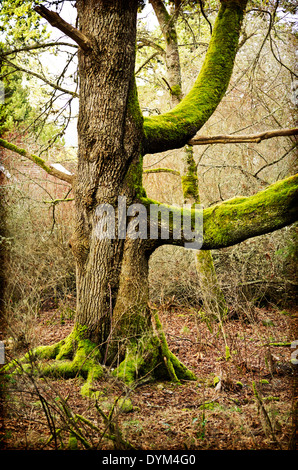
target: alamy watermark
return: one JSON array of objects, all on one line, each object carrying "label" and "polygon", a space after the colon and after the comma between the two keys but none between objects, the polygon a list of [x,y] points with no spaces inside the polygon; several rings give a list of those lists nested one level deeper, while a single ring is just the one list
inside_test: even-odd
[{"label": "alamy watermark", "polygon": [[4,85],[2,81],[0,81],[0,104],[4,104],[5,100],[5,90]]},{"label": "alamy watermark", "polygon": [[201,204],[190,205],[185,203],[182,207],[151,204],[148,206],[138,203],[132,204],[127,207],[127,201],[125,196],[119,196],[117,211],[112,205],[107,203],[101,204],[96,208],[95,213],[96,222],[95,229],[95,236],[100,239],[124,239],[127,237],[131,239],[148,239],[152,240],[160,238],[164,240],[170,239],[179,240],[183,239],[185,248],[198,250],[202,247],[203,241],[203,208]]},{"label": "alamy watermark", "polygon": [[294,349],[296,349],[292,352],[291,357],[291,363],[295,365],[297,365],[298,363],[298,340],[296,340],[291,343],[291,348]]}]

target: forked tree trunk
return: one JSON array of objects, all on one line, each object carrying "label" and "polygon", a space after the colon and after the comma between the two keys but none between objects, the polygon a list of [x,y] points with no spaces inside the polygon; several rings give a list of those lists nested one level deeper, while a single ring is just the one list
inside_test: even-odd
[{"label": "forked tree trunk", "polygon": [[97,220],[95,212],[97,207],[103,204],[110,204],[117,211],[118,195],[126,195],[130,202],[135,198],[135,188],[127,183],[126,176],[129,167],[140,159],[141,121],[135,118],[133,104],[136,21],[137,1],[98,2],[94,0],[86,2],[77,1],[78,18],[81,32],[92,40],[92,51],[87,53],[79,51],[80,100],[78,126],[78,168],[75,188],[76,196],[76,230],[71,243],[77,264],[77,322],[88,327],[89,337],[92,341],[105,347],[111,331],[111,310],[113,311],[117,300],[122,267],[125,241],[117,238],[117,222],[116,227],[115,239],[99,239],[96,232]]},{"label": "forked tree trunk", "polygon": [[[134,380],[140,374],[149,374],[151,369],[167,375],[167,369],[173,369],[172,363],[176,358],[167,351],[165,339],[161,334],[158,319],[154,329],[148,305],[148,261],[150,253],[148,243],[141,239],[134,240],[118,238],[118,196],[125,196],[127,206],[135,201],[137,196],[144,195],[142,187],[141,145],[143,138],[142,118],[137,98],[134,79],[137,0],[100,2],[95,1],[77,1],[78,15],[81,33],[92,39],[92,52],[79,52],[80,102],[78,125],[78,169],[75,187],[76,197],[76,229],[71,243],[77,266],[77,303],[76,324],[85,328],[85,336],[100,349],[103,363],[123,366],[119,372],[125,379]],[[96,208],[108,203],[115,211],[115,238],[99,239],[97,230]],[[167,357],[171,364],[164,364]]]}]

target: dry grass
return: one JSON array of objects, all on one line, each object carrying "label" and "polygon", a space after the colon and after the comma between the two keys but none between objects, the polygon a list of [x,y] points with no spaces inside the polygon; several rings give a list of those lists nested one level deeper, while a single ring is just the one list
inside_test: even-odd
[{"label": "dry grass", "polygon": [[[229,318],[220,329],[219,324],[199,314],[201,303],[199,285],[192,252],[168,246],[158,250],[150,259],[150,290],[151,302],[156,304],[171,350],[196,374],[199,380],[178,386],[169,382],[151,383],[129,389],[107,374],[97,385],[101,409],[107,418],[112,405],[119,396],[131,399],[133,409],[128,413],[123,413],[117,404],[107,423],[93,403],[80,396],[81,378],[65,380],[33,379],[25,374],[7,383],[0,407],[4,412],[4,426],[0,426],[2,447],[6,449],[53,449],[60,446],[64,448],[75,444],[71,430],[73,425],[62,404],[67,399],[67,409],[71,416],[79,414],[97,426],[97,430],[84,423],[80,424],[87,442],[99,449],[124,448],[123,440],[138,449],[156,450],[205,449],[285,449],[292,447],[293,423],[294,374],[289,364],[291,348],[269,346],[274,341],[290,342],[297,339],[297,309],[289,307],[295,285],[295,227],[281,230],[274,234],[247,241],[238,246],[214,252],[214,258],[217,274],[229,306]],[[55,224],[53,224],[53,209],[41,203],[40,194],[32,195],[40,200],[33,202],[24,189],[24,197],[13,193],[9,195],[7,225],[9,232],[9,262],[7,266],[6,311],[6,324],[0,324],[1,339],[5,339],[8,356],[19,357],[29,348],[42,344],[51,344],[65,337],[72,330],[75,305],[75,283],[74,264],[67,244],[71,231],[72,206],[60,205],[55,208]],[[117,437],[116,442],[102,436],[107,430]],[[62,430],[49,442],[53,430]],[[83,442],[76,440],[79,449],[85,448]],[[259,400],[254,393],[253,381],[257,387]]]},{"label": "dry grass", "polygon": [[[297,323],[297,311],[280,312],[276,309],[256,309],[254,322],[229,321],[224,324],[224,331],[231,357],[226,361],[226,346],[222,331],[216,323],[206,325],[198,316],[196,310],[173,307],[168,304],[159,312],[172,351],[197,374],[198,380],[180,385],[168,382],[150,383],[129,389],[122,383],[108,375],[97,383],[100,409],[108,416],[110,408],[118,397],[131,399],[132,409],[127,413],[121,412],[121,407],[116,406],[111,417],[112,428],[119,438],[115,441],[101,437],[107,426],[92,401],[84,399],[79,394],[81,379],[59,380],[32,379],[25,375],[7,384],[4,400],[5,419],[2,442],[4,449],[53,449],[62,445],[66,449],[70,444],[70,422],[59,406],[65,399],[71,413],[82,415],[99,428],[95,430],[85,423],[80,425],[88,442],[95,448],[102,449],[124,448],[124,440],[138,450],[253,449],[288,449],[292,446],[293,430],[293,415],[294,376],[290,361],[291,348],[269,346],[274,341],[292,341],[295,337],[294,327]],[[48,344],[66,336],[72,327],[73,319],[64,317],[61,323],[61,308],[41,311],[32,327],[32,334],[43,344]],[[49,424],[42,403],[43,399],[47,406],[56,430],[60,429],[56,441],[48,441],[51,435]],[[256,385],[261,402],[257,400],[252,387],[253,381]],[[73,440],[80,449],[84,449],[83,443]],[[18,345],[18,355],[25,351]],[[271,357],[273,366],[269,364],[267,357]],[[269,420],[264,418],[264,409]],[[8,350],[13,351],[13,343]]]}]

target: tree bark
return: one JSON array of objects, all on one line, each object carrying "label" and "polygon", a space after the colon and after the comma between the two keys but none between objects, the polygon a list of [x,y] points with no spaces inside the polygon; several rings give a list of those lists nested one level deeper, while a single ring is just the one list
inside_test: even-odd
[{"label": "tree bark", "polygon": [[167,10],[164,4],[161,0],[150,0],[157,18],[166,43],[165,53],[165,57],[167,72],[167,82],[170,89],[171,103],[171,107],[173,107],[181,101],[182,97],[182,86],[181,73],[180,60],[178,48],[178,42],[174,18]]},{"label": "tree bark", "polygon": [[[195,253],[195,259],[200,288],[201,298],[203,305],[204,314],[214,318],[218,320],[223,319],[227,312],[227,307],[224,295],[220,287],[214,265],[212,254],[210,250],[200,250]],[[182,178],[182,185],[185,204],[201,204],[200,198],[196,164],[195,163],[193,153],[193,148],[190,146],[185,146],[184,151],[185,169]]]},{"label": "tree bark", "polygon": [[137,4],[136,0],[124,1],[113,2],[77,1],[78,18],[81,32],[92,42],[92,53],[79,52],[80,98],[78,126],[78,167],[75,187],[76,207],[76,228],[71,244],[77,263],[77,293],[78,299],[76,320],[79,324],[88,326],[89,337],[94,343],[105,345],[111,329],[110,310],[110,303],[115,306],[119,284],[125,241],[117,238],[100,240],[96,234],[96,208],[102,204],[110,204],[115,210],[117,217],[117,207],[118,195],[126,195],[130,203],[134,198],[137,190],[125,179],[129,168],[136,165],[140,158],[140,144],[142,140],[142,133],[140,112],[134,102],[134,81],[133,77],[135,57],[136,19]]}]

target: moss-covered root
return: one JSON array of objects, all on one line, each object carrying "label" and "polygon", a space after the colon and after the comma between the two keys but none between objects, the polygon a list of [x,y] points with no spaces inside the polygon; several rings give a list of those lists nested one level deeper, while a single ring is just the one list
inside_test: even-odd
[{"label": "moss-covered root", "polygon": [[179,384],[181,380],[196,380],[196,376],[186,366],[182,364],[174,354],[169,350],[163,329],[157,314],[154,315],[155,331],[137,343],[131,343],[129,344],[125,358],[115,370],[113,374],[127,383],[131,384],[137,381],[142,381],[148,379],[159,379],[170,380]]},{"label": "moss-covered root", "polygon": [[[77,325],[73,330],[70,335],[63,340],[53,345],[39,347],[28,353],[18,361],[14,361],[6,366],[4,372],[9,372],[14,369],[13,373],[19,373],[26,370],[37,371],[44,376],[71,378],[81,376],[86,379],[81,389],[81,395],[92,397],[95,393],[93,389],[95,381],[103,375],[103,370],[100,364],[101,357],[97,347],[89,340],[85,338],[84,333],[85,329]],[[43,363],[38,363],[38,367],[35,367],[36,359],[47,361]]]}]

